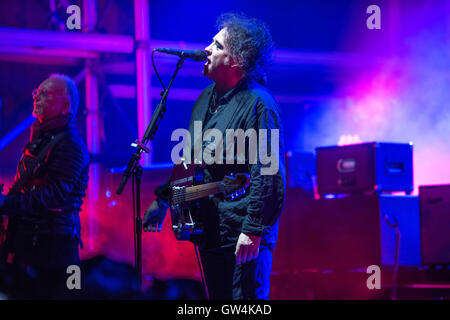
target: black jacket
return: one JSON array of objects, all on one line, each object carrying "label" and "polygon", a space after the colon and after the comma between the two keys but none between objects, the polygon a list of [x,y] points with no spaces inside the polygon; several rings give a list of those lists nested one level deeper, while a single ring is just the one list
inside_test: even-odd
[{"label": "black jacket", "polygon": [[[189,130],[191,137],[191,148],[194,149],[195,144],[194,121],[202,121],[203,133],[210,128],[218,129],[224,135],[223,142],[223,156],[224,164],[214,164],[205,166],[203,183],[222,180],[225,175],[241,172],[250,174],[251,180],[250,186],[246,195],[236,201],[229,201],[218,195],[202,201],[200,206],[201,214],[205,223],[205,229],[198,243],[203,247],[227,247],[235,244],[241,232],[255,235],[262,236],[262,244],[273,248],[277,240],[278,226],[278,219],[283,209],[285,188],[285,170],[283,129],[278,105],[268,91],[262,86],[254,82],[244,80],[224,95],[218,102],[219,106],[216,113],[209,113],[215,88],[214,84],[204,90],[194,105],[191,118]],[[245,164],[237,164],[235,148],[233,164],[226,164],[226,139],[225,134],[227,129],[241,129],[245,132],[249,129],[253,129],[258,133],[260,129],[266,129],[268,133],[268,154],[271,155],[270,144],[270,129],[279,129],[279,150],[276,156],[278,161],[278,170],[275,174],[261,175],[261,169],[268,166],[261,165],[260,158],[255,165],[249,162],[248,142],[246,145]],[[155,191],[156,195],[167,199],[167,183],[166,188],[162,187]],[[197,158],[192,149],[191,161]],[[208,146],[202,143],[203,152]]]},{"label": "black jacket", "polygon": [[[75,128],[71,117],[61,117],[47,121],[43,127],[36,122],[33,126],[41,131],[37,134],[32,134],[31,140],[24,148],[22,157],[19,163],[15,181],[5,198],[5,204],[0,209],[0,214],[5,214],[9,216],[8,231],[8,237],[13,237],[18,233],[33,234],[46,234],[53,233],[61,235],[68,235],[80,238],[80,222],[79,213],[87,187],[89,164],[89,155],[85,144]],[[30,170],[31,159],[35,158],[54,136],[64,132],[62,139],[48,151],[38,167],[37,165],[22,187],[18,187],[25,172]]]}]

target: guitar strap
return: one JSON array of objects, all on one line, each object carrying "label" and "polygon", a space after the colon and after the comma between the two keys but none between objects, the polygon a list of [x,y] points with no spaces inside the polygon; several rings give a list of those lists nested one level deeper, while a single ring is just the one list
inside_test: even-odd
[{"label": "guitar strap", "polygon": [[35,158],[31,159],[29,168],[25,171],[23,167],[19,165],[19,168],[18,168],[20,175],[19,174],[20,179],[18,179],[10,189],[9,193],[15,193],[20,192],[27,182],[33,172],[41,165],[41,161],[51,152],[52,148],[69,133],[65,131],[51,137],[50,141],[48,142]]},{"label": "guitar strap", "polygon": [[[9,191],[8,194],[20,193],[23,187],[24,187],[31,175],[38,166],[40,166],[41,161],[48,155],[56,144],[60,141],[68,134],[68,130],[63,132],[58,134],[51,137],[50,141],[46,144],[44,148],[39,152],[37,156],[30,161],[29,168],[25,171],[23,167],[20,164],[18,169],[20,173],[18,181],[17,179],[14,184]],[[14,219],[9,219],[8,224],[8,230],[3,230],[5,234],[6,238],[3,243],[0,249],[0,261],[6,262],[8,259],[8,253],[11,245],[11,240],[7,235],[8,233],[13,234],[17,226],[17,221]]]}]

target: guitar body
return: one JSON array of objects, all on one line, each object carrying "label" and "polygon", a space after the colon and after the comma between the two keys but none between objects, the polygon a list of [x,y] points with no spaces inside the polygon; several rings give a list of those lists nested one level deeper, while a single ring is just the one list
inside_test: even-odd
[{"label": "guitar body", "polygon": [[200,219],[196,213],[195,202],[176,201],[182,197],[183,191],[187,187],[191,187],[195,184],[200,184],[201,181],[195,181],[196,175],[201,169],[195,165],[182,163],[183,164],[176,164],[172,170],[171,183],[172,190],[170,208],[172,223],[172,228],[177,240],[185,241],[190,239],[191,235],[200,233],[203,231]]},{"label": "guitar body", "polygon": [[196,209],[198,200],[216,194],[223,194],[226,199],[234,200],[245,194],[246,190],[250,183],[250,178],[248,174],[244,173],[239,173],[235,176],[225,176],[222,181],[214,182],[203,184],[203,169],[198,165],[187,164],[183,162],[176,164],[173,169],[170,182],[171,186],[170,208],[172,223],[172,228],[177,240],[189,240],[192,235],[200,234],[203,230],[203,224]]}]

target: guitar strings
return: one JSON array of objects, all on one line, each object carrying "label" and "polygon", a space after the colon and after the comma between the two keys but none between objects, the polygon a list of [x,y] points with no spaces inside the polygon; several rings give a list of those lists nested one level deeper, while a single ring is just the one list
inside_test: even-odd
[{"label": "guitar strings", "polygon": [[185,195],[182,194],[174,196],[172,199],[172,201],[176,203],[180,202],[189,201],[195,200],[201,198],[210,194],[214,194],[220,192],[220,190],[217,190],[217,192],[196,192],[195,194]]},{"label": "guitar strings", "polygon": [[[196,198],[200,198],[209,194],[214,190],[213,194],[221,191],[220,188],[220,183],[222,182],[218,182],[216,186],[212,187],[211,186],[205,187],[207,188],[198,186],[200,190],[190,191],[187,193],[178,193],[177,195],[173,196],[172,201],[176,203],[178,202],[195,200]],[[227,185],[223,185],[226,190]]]},{"label": "guitar strings", "polygon": [[178,194],[173,197],[173,200],[177,202],[182,200],[187,201],[193,200],[199,197],[205,196],[209,194],[214,190],[214,193],[220,192],[220,189],[218,188],[213,188],[215,189],[196,191],[190,191],[189,194],[183,193]]},{"label": "guitar strings", "polygon": [[[220,185],[217,185],[213,187],[209,187],[206,189],[197,190],[184,192],[185,193],[181,193],[173,197],[180,197],[184,196],[187,198],[191,198],[197,196],[201,194],[204,194],[220,192]],[[225,192],[229,192],[230,191],[225,190]],[[224,186],[225,188],[226,189],[226,186]]]}]

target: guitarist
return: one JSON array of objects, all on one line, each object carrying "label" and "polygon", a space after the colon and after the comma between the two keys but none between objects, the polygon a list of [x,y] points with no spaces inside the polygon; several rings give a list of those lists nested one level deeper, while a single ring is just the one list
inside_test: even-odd
[{"label": "guitarist", "polygon": [[[241,15],[231,14],[223,14],[217,21],[219,31],[205,50],[207,54],[207,61],[204,66],[203,74],[215,82],[203,91],[194,105],[190,123],[190,133],[193,138],[193,121],[202,121],[204,131],[211,128],[219,129],[224,135],[226,129],[255,129],[280,130],[280,137],[278,155],[279,169],[275,174],[261,175],[261,163],[249,164],[247,152],[245,164],[229,164],[214,164],[205,166],[203,182],[220,181],[226,174],[242,172],[250,174],[251,181],[247,194],[236,201],[229,201],[220,196],[212,196],[200,202],[200,212],[204,226],[204,232],[198,237],[191,237],[191,241],[198,245],[210,299],[268,299],[270,286],[269,279],[271,271],[273,250],[277,239],[278,221],[284,203],[285,177],[282,129],[279,109],[277,104],[265,87],[266,79],[266,69],[273,46],[270,33],[264,23]],[[168,206],[170,195],[169,182],[155,189],[157,200],[150,205],[144,216],[143,223],[144,231],[160,231]],[[270,152],[270,140],[267,145]]]},{"label": "guitarist", "polygon": [[79,102],[78,91],[74,82],[67,76],[55,74],[43,81],[33,93],[34,106],[33,114],[37,119],[31,127],[30,141],[24,148],[13,185],[7,194],[0,193],[0,214],[8,216],[7,238],[1,253],[2,263],[6,263],[14,278],[13,287],[10,292],[11,298],[26,299],[36,299],[61,298],[69,291],[66,285],[67,273],[67,266],[79,264],[80,225],[79,212],[87,185],[89,156],[86,146],[75,127],[75,117]]}]

